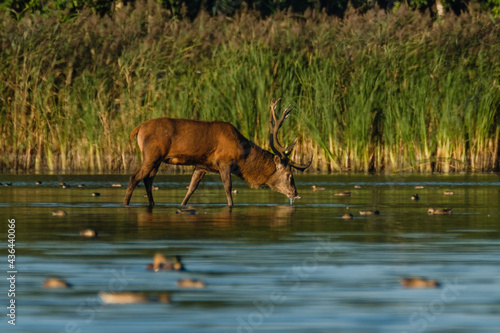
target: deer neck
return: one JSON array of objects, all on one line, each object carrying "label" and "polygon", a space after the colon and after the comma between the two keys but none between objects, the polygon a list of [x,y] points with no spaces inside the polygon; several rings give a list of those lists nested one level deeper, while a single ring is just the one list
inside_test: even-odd
[{"label": "deer neck", "polygon": [[266,184],[269,178],[276,170],[276,165],[274,161],[274,156],[272,153],[268,152],[253,144],[246,149],[249,153],[243,153],[238,162],[238,172],[233,172],[244,180],[253,188]]}]

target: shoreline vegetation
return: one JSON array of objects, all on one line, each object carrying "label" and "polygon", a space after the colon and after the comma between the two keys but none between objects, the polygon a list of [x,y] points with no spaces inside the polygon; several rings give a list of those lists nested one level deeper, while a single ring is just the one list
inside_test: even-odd
[{"label": "shoreline vegetation", "polygon": [[448,13],[437,19],[428,13],[410,9],[404,4],[393,12],[375,9],[362,13],[349,8],[342,19],[312,10],[299,15],[283,11],[264,18],[252,10],[244,10],[232,16],[212,16],[202,12],[192,20],[169,16],[167,11],[151,1],[125,6],[111,16],[100,16],[85,8],[69,20],[61,20],[57,13],[27,15],[17,20],[7,11],[0,11],[2,26],[0,30],[0,170],[6,172],[103,171],[120,172],[136,169],[141,161],[137,142],[129,142],[129,133],[140,123],[151,118],[164,117],[227,121],[236,126],[243,135],[268,150],[269,103],[272,99],[282,97],[283,107],[291,103],[295,109],[279,135],[284,146],[298,136],[299,141],[291,158],[302,164],[312,153],[314,161],[308,172],[500,172],[500,23],[486,11],[472,9],[459,15]]}]

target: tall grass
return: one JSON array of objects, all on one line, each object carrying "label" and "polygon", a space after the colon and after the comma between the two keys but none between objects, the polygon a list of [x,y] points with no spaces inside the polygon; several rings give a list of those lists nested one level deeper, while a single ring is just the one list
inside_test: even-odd
[{"label": "tall grass", "polygon": [[297,107],[282,130],[283,142],[290,142],[297,136],[300,140],[292,157],[303,162],[312,154],[314,158],[311,170],[371,172],[418,171],[499,171],[500,113],[500,25],[481,12],[446,17],[436,23],[429,16],[403,7],[391,14],[373,10],[365,14],[350,12],[341,20],[316,12],[306,19],[283,13],[263,19],[253,12],[244,12],[232,18],[212,17],[202,13],[193,21],[174,19],[151,1],[117,11],[112,17],[98,17],[85,10],[72,21],[60,22],[56,12],[51,16],[27,16],[18,22],[2,12],[0,79],[0,167],[6,170],[28,171],[63,170],[119,171],[134,168],[140,160],[136,144],[129,142],[128,134],[140,121],[161,116],[230,121],[250,139],[267,149],[269,106],[271,99],[279,97]]}]

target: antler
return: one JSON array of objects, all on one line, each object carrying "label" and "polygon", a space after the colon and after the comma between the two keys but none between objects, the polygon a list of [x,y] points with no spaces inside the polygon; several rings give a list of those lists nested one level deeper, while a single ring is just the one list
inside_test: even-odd
[{"label": "antler", "polygon": [[272,151],[277,155],[283,158],[287,158],[291,152],[291,148],[293,148],[295,141],[292,145],[285,148],[279,143],[277,134],[282,125],[284,120],[288,117],[293,107],[290,105],[284,110],[282,115],[278,120],[276,114],[276,109],[278,102],[279,104],[280,99],[271,102],[271,110],[269,126],[270,126],[270,134],[269,138]]},{"label": "antler", "polygon": [[[271,150],[277,155],[283,158],[289,159],[289,155],[291,154],[294,147],[297,142],[298,138],[295,139],[293,143],[285,148],[279,143],[277,134],[282,125],[284,121],[289,115],[293,108],[290,104],[284,109],[281,117],[277,120],[276,112],[276,108],[280,100],[279,99],[271,102],[271,112],[269,125],[270,127],[270,135],[269,135]],[[300,165],[290,160],[290,165],[295,168],[299,170],[303,171],[312,163],[312,157],[309,162],[304,165]]]},{"label": "antler", "polygon": [[303,164],[296,164],[295,162],[291,161],[290,162],[290,166],[298,170],[303,171],[311,165],[312,161],[312,156],[307,163],[302,165]]}]

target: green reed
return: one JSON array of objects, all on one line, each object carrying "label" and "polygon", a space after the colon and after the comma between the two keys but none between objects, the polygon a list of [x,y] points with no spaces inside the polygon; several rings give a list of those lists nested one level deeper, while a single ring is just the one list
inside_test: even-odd
[{"label": "green reed", "polygon": [[129,140],[130,131],[144,120],[163,116],[232,122],[245,136],[268,149],[269,102],[281,96],[283,108],[290,103],[296,108],[281,131],[281,142],[286,145],[298,136],[299,142],[292,157],[302,162],[313,155],[313,170],[327,171],[383,172],[474,171],[499,170],[500,115],[500,26],[485,13],[446,17],[437,23],[425,15],[401,6],[397,13],[388,14],[374,10],[362,15],[350,11],[343,21],[317,12],[306,19],[283,13],[263,19],[250,11],[231,18],[213,17],[203,14],[193,21],[174,19],[151,1],[116,12],[113,17],[97,17],[86,10],[70,21],[60,22],[57,13],[46,16],[27,16],[18,22],[2,12],[0,80],[0,166],[7,170],[74,170],[117,171],[135,168],[140,160],[137,144]]}]

